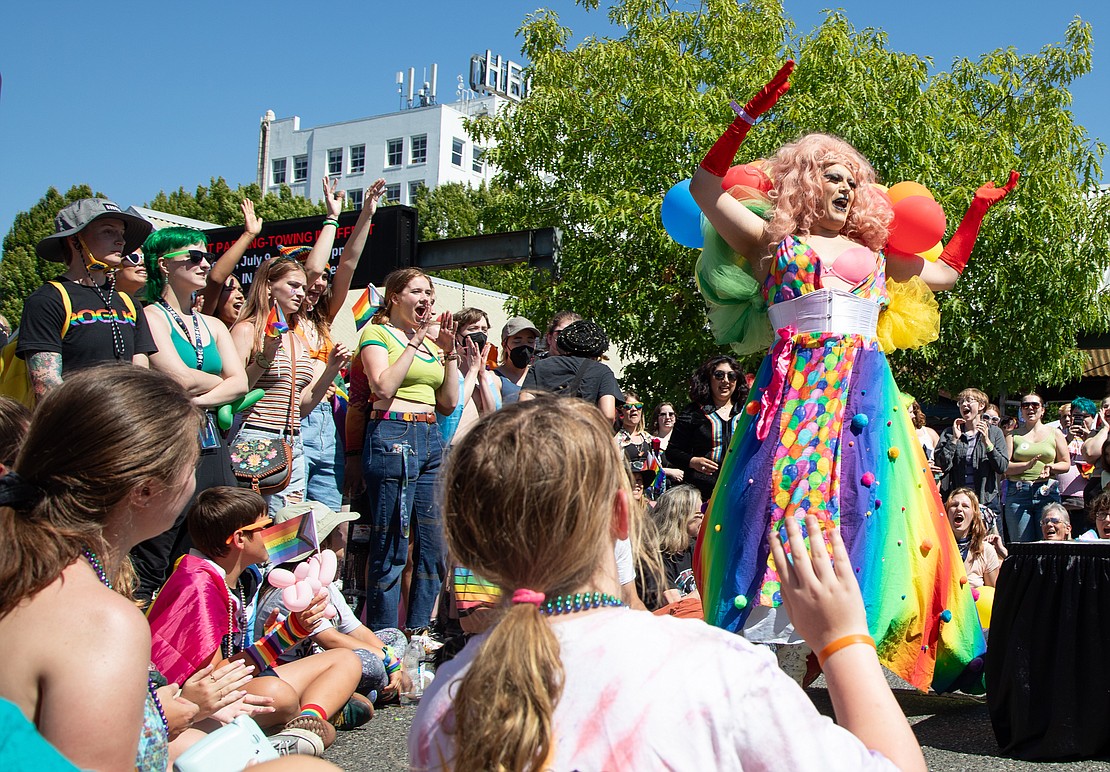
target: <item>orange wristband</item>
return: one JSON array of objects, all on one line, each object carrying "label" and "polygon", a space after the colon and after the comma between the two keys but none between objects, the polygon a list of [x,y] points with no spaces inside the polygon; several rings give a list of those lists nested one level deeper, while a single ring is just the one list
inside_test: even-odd
[{"label": "orange wristband", "polygon": [[823,667],[826,660],[833,654],[849,646],[859,644],[866,644],[876,649],[875,641],[868,635],[864,634],[853,634],[844,636],[833,641],[826,646],[817,655],[818,664]]}]

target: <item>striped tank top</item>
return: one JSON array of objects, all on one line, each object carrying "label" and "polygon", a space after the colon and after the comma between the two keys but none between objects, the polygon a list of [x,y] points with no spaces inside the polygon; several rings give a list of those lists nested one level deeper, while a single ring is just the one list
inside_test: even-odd
[{"label": "striped tank top", "polygon": [[[293,374],[289,351],[293,335],[286,335],[270,367],[256,382],[255,387],[265,390],[263,398],[259,400],[246,416],[243,426],[281,431],[285,429],[289,420],[291,379]],[[313,359],[304,342],[297,340],[296,387],[298,394],[311,383],[313,375]],[[297,403],[300,399],[295,399],[292,415],[293,432],[299,432],[300,418]]]}]

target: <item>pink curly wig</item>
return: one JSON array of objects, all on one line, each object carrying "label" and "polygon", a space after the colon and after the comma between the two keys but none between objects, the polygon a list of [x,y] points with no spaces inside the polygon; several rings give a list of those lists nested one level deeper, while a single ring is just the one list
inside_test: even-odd
[{"label": "pink curly wig", "polygon": [[819,217],[819,207],[822,197],[822,175],[825,168],[838,163],[847,167],[859,186],[842,235],[877,252],[885,246],[893,213],[883,197],[870,186],[877,181],[875,171],[867,160],[853,147],[842,139],[826,134],[812,133],[782,147],[767,163],[764,170],[775,185],[769,196],[774,204],[773,216],[767,227],[772,249],[788,234],[807,235]]}]

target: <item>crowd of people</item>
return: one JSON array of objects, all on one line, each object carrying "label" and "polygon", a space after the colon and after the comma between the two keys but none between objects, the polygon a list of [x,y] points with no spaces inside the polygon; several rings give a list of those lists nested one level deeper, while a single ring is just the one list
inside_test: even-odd
[{"label": "crowd of people", "polygon": [[[1110,402],[1076,398],[1051,426],[1041,396],[1026,393],[1012,422],[976,388],[957,395],[957,418],[937,433],[917,403],[895,387],[876,326],[898,282],[945,289],[959,279],[986,211],[1016,187],[983,185],[938,263],[882,251],[891,221],[869,162],[848,144],[828,135],[807,135],[781,149],[763,167],[776,193],[760,213],[722,181],[748,129],[788,90],[791,62],[746,106],[700,165],[690,188],[708,223],[698,280],[712,307],[733,303],[746,321],[719,343],[767,340],[743,325],[765,325],[775,342],[758,372],[748,375],[732,355],[713,355],[691,373],[687,403],[647,406],[604,362],[611,341],[598,323],[564,310],[542,328],[517,315],[495,332],[484,309],[440,310],[432,277],[413,267],[391,272],[353,350],[333,335],[385,183],[374,182],[334,271],[328,267],[345,195],[324,179],[326,213],[317,242],[266,259],[245,290],[232,271],[264,224],[245,199],[243,235],[223,255],[212,255],[200,230],[153,226],[104,199],[83,199],[63,208],[37,252],[66,269],[27,298],[13,344],[28,385],[22,399],[0,397],[0,528],[10,536],[0,556],[0,630],[11,644],[0,693],[21,744],[0,747],[58,768],[165,770],[248,724],[269,734],[271,751],[309,769],[342,730],[364,725],[381,706],[416,689],[401,660],[414,641],[441,664],[409,734],[410,762],[417,768],[499,769],[778,766],[818,768],[832,758],[859,768],[924,769],[922,753],[883,676],[882,665],[923,689],[980,691],[985,638],[972,592],[993,587],[1013,541],[1110,538]],[[292,520],[311,523],[312,549],[273,566],[267,538]],[[340,579],[316,582],[300,604],[279,589],[333,559]],[[799,688],[824,672],[838,724],[821,717]],[[689,689],[689,662],[698,663],[705,688]],[[634,686],[647,678],[655,691],[651,709]],[[348,528],[364,525],[358,561]],[[893,543],[934,557],[911,562]],[[681,734],[670,731],[674,715],[692,717]]]}]

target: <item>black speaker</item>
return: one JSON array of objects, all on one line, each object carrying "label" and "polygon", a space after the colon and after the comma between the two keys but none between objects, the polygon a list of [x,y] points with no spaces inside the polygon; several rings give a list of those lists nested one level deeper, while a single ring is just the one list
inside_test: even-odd
[{"label": "black speaker", "polygon": [[379,208],[372,221],[373,230],[368,240],[367,247],[357,266],[352,283],[353,288],[364,287],[372,283],[376,286],[381,286],[386,275],[396,269],[414,266],[416,262],[418,214],[416,209],[408,206],[394,205]]}]

